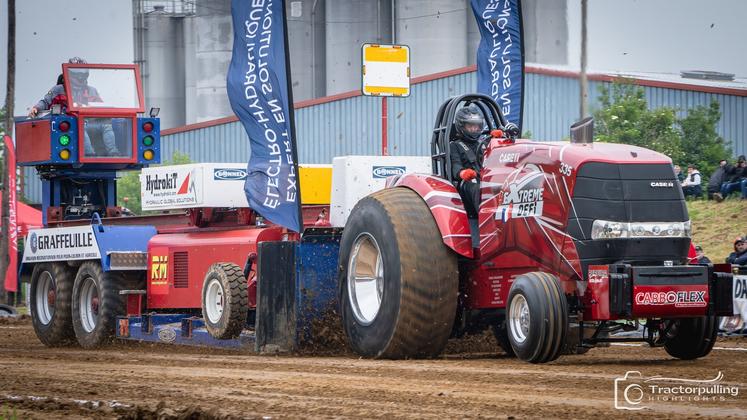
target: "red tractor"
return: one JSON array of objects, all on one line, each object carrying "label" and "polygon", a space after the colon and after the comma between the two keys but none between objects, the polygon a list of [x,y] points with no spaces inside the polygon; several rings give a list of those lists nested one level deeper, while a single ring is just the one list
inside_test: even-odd
[{"label": "red tractor", "polygon": [[[439,108],[431,142],[433,174],[406,174],[389,178],[386,188],[358,201],[346,224],[340,246],[339,292],[344,328],[353,349],[362,356],[385,358],[434,357],[442,351],[448,338],[492,328],[500,345],[508,353],[532,363],[550,362],[564,354],[575,354],[614,341],[639,341],[664,348],[672,357],[690,360],[708,355],[716,339],[718,315],[732,315],[731,275],[704,265],[687,265],[691,228],[686,205],[669,157],[637,146],[592,143],[593,121],[582,121],[571,128],[572,142],[543,142],[515,139],[497,105],[487,96],[474,94],[451,98]],[[479,218],[469,220],[451,172],[449,141],[453,139],[455,112],[470,103],[480,109],[486,122],[481,174]],[[615,332],[637,330],[642,322],[644,331],[637,337],[616,337]]]}]

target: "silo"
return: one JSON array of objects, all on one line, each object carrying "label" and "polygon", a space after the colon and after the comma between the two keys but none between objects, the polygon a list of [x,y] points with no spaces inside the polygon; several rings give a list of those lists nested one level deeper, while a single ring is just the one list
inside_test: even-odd
[{"label": "silo", "polygon": [[397,0],[395,9],[396,31],[396,43],[409,45],[411,53],[411,73],[414,77],[467,66],[467,42],[466,3],[462,1],[446,0]]},{"label": "silo", "polygon": [[465,5],[467,32],[466,65],[472,65],[476,63],[476,56],[481,37],[475,16],[471,6],[470,0],[465,0]]},{"label": "silo", "polygon": [[306,100],[325,95],[325,55],[324,18],[325,2],[321,0],[300,0],[286,2],[286,14],[288,22],[288,36],[291,66],[291,73],[294,101]]},{"label": "silo", "polygon": [[[196,68],[196,41],[195,20],[195,16],[186,16],[183,21],[182,27],[184,47],[184,64],[183,62],[184,74],[185,106],[185,124],[191,124],[197,122],[197,101],[196,78],[197,71]],[[178,66],[181,63],[173,63]]]},{"label": "silo", "polygon": [[144,15],[144,61],[142,78],[145,96],[146,114],[151,107],[158,107],[162,110],[159,115],[162,129],[183,125],[185,120],[184,66],[174,64],[183,62],[184,52],[182,40],[181,18],[176,18],[164,12],[155,11]]},{"label": "silo", "polygon": [[194,26],[196,37],[195,53],[196,117],[197,122],[206,121],[233,115],[228,99],[226,88],[226,77],[231,58],[231,53],[233,34],[232,29],[230,0],[203,0],[196,3],[196,13]]},{"label": "silo", "polygon": [[391,0],[327,0],[325,9],[326,43],[326,94],[331,95],[352,90],[360,89],[361,77],[361,44],[366,43],[391,43]]}]

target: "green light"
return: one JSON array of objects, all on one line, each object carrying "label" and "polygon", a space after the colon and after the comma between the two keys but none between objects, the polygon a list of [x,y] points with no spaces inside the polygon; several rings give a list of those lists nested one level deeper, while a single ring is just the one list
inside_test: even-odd
[{"label": "green light", "polygon": [[60,145],[65,146],[69,145],[70,141],[70,137],[67,135],[63,135],[59,137],[59,141]]},{"label": "green light", "polygon": [[153,145],[154,142],[154,138],[152,136],[148,135],[143,138],[143,143],[145,146],[149,146]]}]

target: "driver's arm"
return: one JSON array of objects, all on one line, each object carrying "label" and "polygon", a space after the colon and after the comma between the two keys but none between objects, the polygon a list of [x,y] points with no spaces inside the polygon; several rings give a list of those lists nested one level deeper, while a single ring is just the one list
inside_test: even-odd
[{"label": "driver's arm", "polygon": [[31,108],[29,113],[29,117],[36,117],[40,111],[44,111],[50,109],[53,98],[60,94],[64,94],[64,89],[63,85],[56,85],[51,89]]},{"label": "driver's arm", "polygon": [[465,168],[462,162],[460,150],[459,146],[457,145],[455,141],[451,141],[449,145],[450,149],[451,173],[451,178],[454,180],[460,180],[460,172]]}]

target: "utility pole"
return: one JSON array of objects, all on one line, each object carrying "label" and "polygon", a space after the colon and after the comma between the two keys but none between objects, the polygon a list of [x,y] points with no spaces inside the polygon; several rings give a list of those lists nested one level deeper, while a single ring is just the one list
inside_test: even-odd
[{"label": "utility pole", "polygon": [[587,71],[587,0],[581,0],[581,46],[580,69],[580,115],[579,119],[582,119],[588,115],[589,115],[588,104],[588,83],[586,69]]},{"label": "utility pole", "polygon": [[[6,115],[5,127],[6,135],[12,136],[13,131],[15,68],[15,0],[8,0],[8,26],[7,61],[7,72],[6,95],[5,103]],[[16,169],[10,168],[8,164],[3,165],[2,210],[2,219],[0,235],[0,302],[4,302],[6,297],[5,284],[5,279],[8,267],[10,261],[8,253],[9,249],[9,216],[10,210],[9,206],[10,192],[8,191],[9,183],[9,171]],[[8,153],[4,148],[5,143],[3,140],[3,156],[7,164]]]}]

